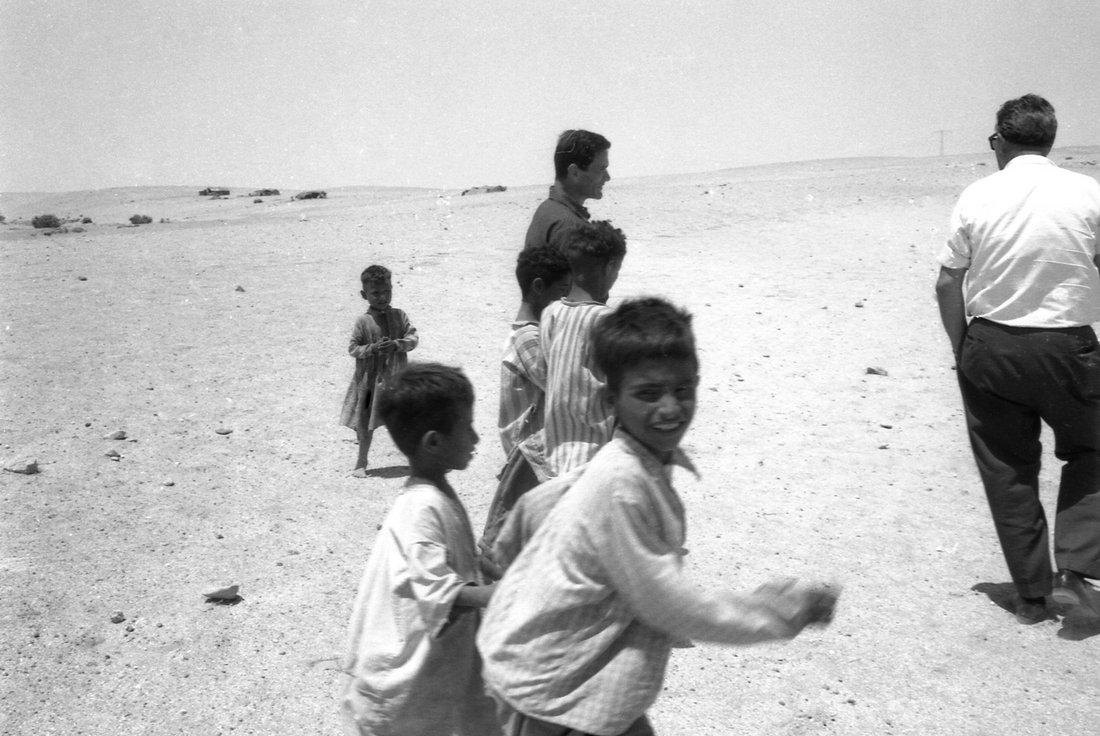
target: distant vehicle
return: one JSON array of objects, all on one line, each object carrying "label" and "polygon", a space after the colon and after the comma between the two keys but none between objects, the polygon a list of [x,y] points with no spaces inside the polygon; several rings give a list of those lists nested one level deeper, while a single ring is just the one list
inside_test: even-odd
[{"label": "distant vehicle", "polygon": [[204,189],[199,192],[199,196],[227,196],[231,193],[229,189],[221,188],[209,188]]},{"label": "distant vehicle", "polygon": [[248,196],[251,197],[278,196],[281,192],[277,189],[259,189],[251,192]]},{"label": "distant vehicle", "polygon": [[303,200],[306,199],[312,199],[327,198],[327,192],[320,190],[307,190],[294,195],[293,199]]}]

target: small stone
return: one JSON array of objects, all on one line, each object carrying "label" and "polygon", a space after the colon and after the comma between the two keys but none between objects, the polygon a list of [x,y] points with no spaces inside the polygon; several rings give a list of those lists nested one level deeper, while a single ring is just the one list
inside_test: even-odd
[{"label": "small stone", "polygon": [[85,276],[79,276],[78,279],[80,281],[87,281],[87,277]]},{"label": "small stone", "polygon": [[864,306],[864,302],[862,301],[858,301],[853,305],[857,308],[863,308]]},{"label": "small stone", "polygon": [[235,291],[243,293],[245,290],[242,286],[238,285],[235,287]]},{"label": "small stone", "polygon": [[872,366],[866,368],[866,374],[873,375],[888,376],[888,373],[886,369],[880,367],[876,367]]},{"label": "small stone", "polygon": [[165,479],[162,483],[162,485],[166,487],[170,487],[175,485],[174,481],[170,479]]},{"label": "small stone", "polygon": [[106,452],[104,455],[114,461],[119,461],[121,457],[120,453],[116,450],[113,449]]},{"label": "small stone", "polygon": [[111,432],[103,436],[104,439],[117,440],[124,440],[127,436],[125,431],[120,429]]},{"label": "small stone", "polygon": [[228,435],[232,433],[233,429],[222,427],[215,430],[216,433],[220,435]]},{"label": "small stone", "polygon": [[5,471],[21,474],[30,475],[39,473],[39,467],[36,459],[32,458],[19,458],[4,466]]},{"label": "small stone", "polygon": [[236,583],[229,585],[216,588],[203,592],[203,596],[208,600],[213,601],[231,601],[239,598],[239,593],[240,583]]},{"label": "small stone", "polygon": [[125,614],[121,611],[114,611],[110,618],[110,622],[117,624],[125,621]]}]

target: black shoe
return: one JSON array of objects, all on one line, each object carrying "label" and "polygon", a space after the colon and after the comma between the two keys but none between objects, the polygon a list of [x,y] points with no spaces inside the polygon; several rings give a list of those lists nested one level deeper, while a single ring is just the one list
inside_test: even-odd
[{"label": "black shoe", "polygon": [[1086,585],[1081,575],[1073,571],[1067,570],[1059,570],[1054,579],[1052,597],[1059,605],[1069,608],[1089,603],[1086,591]]},{"label": "black shoe", "polygon": [[1050,616],[1046,608],[1046,600],[1044,597],[1026,598],[1021,597],[1015,609],[1015,616],[1018,622],[1025,625],[1033,625],[1049,619]]}]

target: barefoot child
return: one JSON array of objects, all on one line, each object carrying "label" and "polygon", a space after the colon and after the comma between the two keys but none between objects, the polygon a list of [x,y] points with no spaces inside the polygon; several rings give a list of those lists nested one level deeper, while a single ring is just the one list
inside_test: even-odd
[{"label": "barefoot child", "polygon": [[349,626],[349,647],[343,670],[351,676],[340,704],[346,731],[351,736],[494,736],[499,733],[492,701],[485,695],[475,643],[481,608],[487,604],[494,587],[480,585],[475,542],[466,510],[446,478],[448,471],[466,469],[479,439],[472,425],[473,387],[460,370],[436,364],[413,364],[391,378],[380,400],[380,414],[396,446],[408,457],[411,475],[380,528],[362,579]]},{"label": "barefoot child", "polygon": [[524,249],[518,256],[515,273],[521,292],[521,303],[504,347],[501,369],[501,383],[498,425],[506,462],[500,474],[498,487],[490,506],[484,531],[479,544],[490,561],[493,542],[503,520],[519,497],[548,477],[545,467],[544,397],[546,377],[546,368],[539,337],[539,321],[544,308],[567,294],[571,285],[571,272],[565,256],[556,246],[543,245]]},{"label": "barefoot child", "polygon": [[369,310],[357,319],[347,352],[356,360],[355,372],[344,399],[341,414],[341,424],[357,431],[358,453],[353,475],[365,478],[369,451],[374,431],[381,423],[378,416],[376,397],[388,378],[407,364],[407,353],[418,345],[418,335],[402,310],[391,307],[392,287],[391,272],[383,266],[371,265],[361,273],[362,290],[360,294],[369,304]]},{"label": "barefoot child", "polygon": [[685,532],[684,508],[670,481],[672,464],[690,466],[679,446],[695,411],[698,364],[689,315],[661,299],[627,301],[597,323],[591,334],[594,364],[607,377],[603,399],[611,404],[618,425],[612,440],[600,449],[553,508],[499,582],[477,638],[486,682],[498,701],[506,736],[586,734],[652,736],[646,712],[659,693],[673,641],[696,639],[738,644],[795,637],[806,625],[829,622],[837,594],[827,588],[777,580],[751,593],[738,593],[719,585],[699,586],[689,581],[681,569]]}]

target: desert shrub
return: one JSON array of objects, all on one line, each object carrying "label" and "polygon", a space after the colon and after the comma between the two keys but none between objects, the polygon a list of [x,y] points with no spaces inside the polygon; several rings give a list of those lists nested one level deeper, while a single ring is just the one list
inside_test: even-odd
[{"label": "desert shrub", "polygon": [[152,218],[146,215],[137,215],[135,214],[129,218],[131,223],[134,225],[148,224],[152,222]]},{"label": "desert shrub", "polygon": [[32,220],[32,224],[34,228],[42,229],[43,228],[56,228],[60,227],[61,223],[58,217],[51,214],[35,216]]},{"label": "desert shrub", "polygon": [[253,200],[253,203],[262,203],[263,201],[263,199],[257,198]]},{"label": "desert shrub", "polygon": [[0,224],[4,223],[6,222],[6,218],[1,213],[0,215]]},{"label": "desert shrub", "polygon": [[91,217],[84,217],[80,220],[82,224],[90,224],[93,222]]}]

